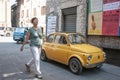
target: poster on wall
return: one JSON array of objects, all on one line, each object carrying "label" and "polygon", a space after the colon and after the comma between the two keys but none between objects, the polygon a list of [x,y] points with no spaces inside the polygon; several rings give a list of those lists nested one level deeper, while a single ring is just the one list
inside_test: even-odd
[{"label": "poster on wall", "polygon": [[[92,34],[97,35],[102,35],[102,12],[98,12],[96,13],[90,13],[89,16],[89,21],[88,26],[89,24],[88,34],[90,35],[94,35]],[[99,15],[99,16],[98,17],[98,15]]]},{"label": "poster on wall", "polygon": [[102,11],[103,7],[102,9],[103,5],[103,0],[90,0],[89,6],[90,8],[89,7],[89,12],[98,12]]},{"label": "poster on wall", "polygon": [[103,0],[90,0],[89,7],[89,13],[88,26],[88,34],[91,35],[102,35],[102,16],[103,4]]},{"label": "poster on wall", "polygon": [[[120,14],[119,9],[120,5],[120,1],[114,0],[104,0],[105,5],[104,3],[103,8],[103,21],[102,25],[103,23],[102,28],[102,34],[104,35],[108,35],[111,36],[109,35],[114,36],[118,36],[119,32],[119,12]],[[115,1],[117,2],[114,2]]]},{"label": "poster on wall", "polygon": [[[88,34],[91,35],[99,35],[114,36],[120,36],[120,0],[88,0],[90,1],[89,4],[89,12],[88,27]],[[102,7],[99,6],[101,5]],[[98,3],[99,1],[99,5]]]},{"label": "poster on wall", "polygon": [[47,19],[47,35],[49,35],[51,33],[56,31],[57,18],[57,16],[48,16]]},{"label": "poster on wall", "polygon": [[120,1],[120,0],[104,0],[104,4],[116,2]]},{"label": "poster on wall", "polygon": [[119,22],[119,11],[113,10],[111,11],[107,11],[103,12],[103,21],[102,25],[103,23],[102,28],[102,34],[105,35],[118,36],[118,32],[119,28],[118,30]]},{"label": "poster on wall", "polygon": [[120,35],[120,8],[119,10],[119,37]]},{"label": "poster on wall", "polygon": [[107,11],[114,10],[118,10],[120,6],[120,1],[116,1],[118,2],[107,3],[103,5],[103,11]]}]

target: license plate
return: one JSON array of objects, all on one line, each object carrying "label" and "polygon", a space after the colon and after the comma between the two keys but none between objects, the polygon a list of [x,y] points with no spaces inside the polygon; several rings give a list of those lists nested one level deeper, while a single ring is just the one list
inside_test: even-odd
[{"label": "license plate", "polygon": [[16,36],[15,39],[19,39],[21,38]]}]

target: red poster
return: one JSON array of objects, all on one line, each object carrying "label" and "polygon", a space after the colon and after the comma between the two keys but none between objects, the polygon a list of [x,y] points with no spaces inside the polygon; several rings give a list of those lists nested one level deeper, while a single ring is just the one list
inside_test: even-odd
[{"label": "red poster", "polygon": [[119,10],[119,37],[120,35],[120,8]]},{"label": "red poster", "polygon": [[104,4],[109,3],[120,1],[120,0],[104,0]]},{"label": "red poster", "polygon": [[119,28],[118,30],[119,26],[118,28],[119,24],[119,10],[110,10],[112,11],[107,11],[103,12],[103,17],[102,30],[102,34],[105,35],[118,36]]}]

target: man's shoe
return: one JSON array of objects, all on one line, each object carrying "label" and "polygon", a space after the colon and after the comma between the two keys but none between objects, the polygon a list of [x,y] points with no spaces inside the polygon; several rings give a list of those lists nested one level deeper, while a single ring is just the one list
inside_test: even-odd
[{"label": "man's shoe", "polygon": [[36,74],[35,77],[39,79],[40,79],[44,78],[40,75]]},{"label": "man's shoe", "polygon": [[31,72],[30,67],[29,65],[25,64],[27,72]]}]

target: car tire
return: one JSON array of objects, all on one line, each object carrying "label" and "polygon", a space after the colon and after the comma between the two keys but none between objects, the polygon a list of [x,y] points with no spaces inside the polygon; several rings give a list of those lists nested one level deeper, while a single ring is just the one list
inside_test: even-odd
[{"label": "car tire", "polygon": [[69,67],[72,73],[73,72],[74,74],[78,74],[82,73],[83,68],[81,63],[77,58],[74,58],[70,59],[69,63]]},{"label": "car tire", "polygon": [[47,61],[47,57],[45,52],[46,51],[42,50],[41,51],[40,59],[43,61]]},{"label": "car tire", "polygon": [[19,44],[19,40],[17,40],[17,44]]}]

